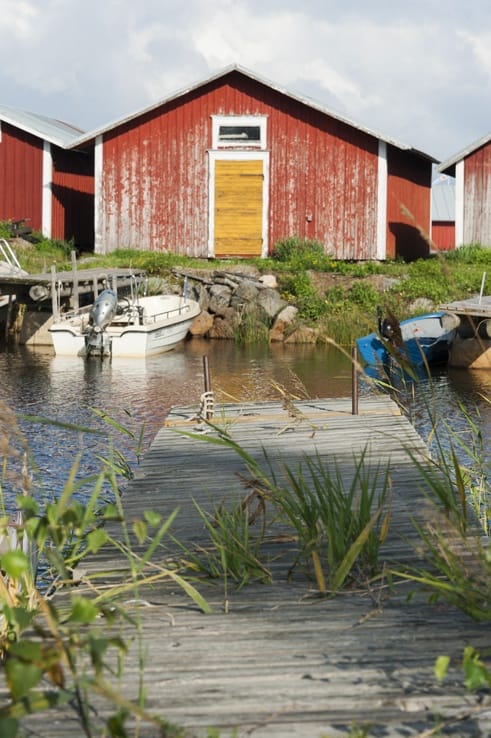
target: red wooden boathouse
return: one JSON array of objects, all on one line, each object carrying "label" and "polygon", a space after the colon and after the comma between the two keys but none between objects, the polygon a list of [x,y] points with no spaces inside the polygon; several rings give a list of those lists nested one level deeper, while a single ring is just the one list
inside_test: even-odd
[{"label": "red wooden boathouse", "polygon": [[430,234],[430,198],[432,157],[367,129],[234,65],[198,84],[76,140],[71,146],[95,154],[95,252],[106,253],[121,248],[165,250],[200,258],[268,256],[276,242],[289,236],[321,240],[327,252],[339,259],[368,260],[399,256],[411,259],[428,254],[426,234]]},{"label": "red wooden boathouse", "polygon": [[75,242],[79,248],[92,248],[94,240],[93,221],[93,156],[91,151],[80,152],[66,148],[82,134],[81,130],[63,122],[6,106],[0,106],[0,220],[18,221],[23,219],[31,229],[42,232],[45,237]]},{"label": "red wooden boathouse", "polygon": [[455,177],[455,247],[467,244],[478,243],[486,247],[491,247],[491,133],[470,145],[441,164],[438,168],[440,172]]}]

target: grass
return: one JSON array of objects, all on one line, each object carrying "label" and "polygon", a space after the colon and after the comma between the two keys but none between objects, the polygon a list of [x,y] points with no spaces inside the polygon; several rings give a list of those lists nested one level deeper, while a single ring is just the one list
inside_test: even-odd
[{"label": "grass", "polygon": [[[380,304],[389,309],[401,320],[418,313],[418,300],[423,298],[435,307],[440,303],[468,297],[479,292],[483,271],[491,270],[491,250],[473,244],[429,258],[407,263],[391,260],[383,262],[340,262],[324,252],[322,244],[297,238],[290,238],[278,241],[270,258],[249,260],[248,264],[255,266],[260,273],[273,273],[277,277],[283,297],[299,308],[299,320],[308,325],[315,325],[323,335],[345,345],[364,332],[371,332],[376,324],[376,308]],[[92,253],[79,255],[80,263],[88,267],[130,267],[143,270],[150,276],[161,277],[172,276],[173,269],[227,270],[233,264],[243,264],[237,260],[216,260],[194,259],[169,253],[131,249],[120,249],[102,257]],[[32,273],[47,271],[54,262],[58,270],[71,269],[71,244],[63,242],[50,241],[37,234],[37,243],[19,244],[16,248],[22,267]],[[268,330],[260,316],[248,315],[238,317],[235,337],[240,343],[264,341]],[[336,285],[323,288],[316,285],[313,274],[335,275],[337,279]],[[8,224],[0,224],[0,235],[8,231]]]}]

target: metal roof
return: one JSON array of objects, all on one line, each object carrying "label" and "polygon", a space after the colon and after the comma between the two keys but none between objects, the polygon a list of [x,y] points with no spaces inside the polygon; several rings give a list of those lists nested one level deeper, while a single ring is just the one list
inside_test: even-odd
[{"label": "metal roof", "polygon": [[232,64],[200,82],[180,90],[163,99],[146,107],[114,121],[100,128],[90,132],[73,141],[71,145],[72,148],[89,142],[97,136],[108,132],[156,109],[198,89],[203,86],[215,81],[228,74],[235,71],[270,88],[328,116],[359,130],[399,149],[410,151],[435,163],[437,159],[421,151],[394,139],[383,135],[371,129],[365,127],[317,103],[310,99],[296,94],[262,77],[239,65]]},{"label": "metal roof", "polygon": [[456,164],[478,149],[487,144],[491,139],[491,133],[489,133],[469,145],[442,163],[437,167],[438,171],[448,174],[453,175],[455,164]]},{"label": "metal roof", "polygon": [[432,221],[455,221],[455,180],[451,177],[442,174],[438,179],[433,182],[431,192],[431,203]]},{"label": "metal roof", "polygon": [[70,124],[41,115],[16,108],[3,105],[0,105],[0,120],[4,121],[41,139],[64,148],[69,148],[74,140],[83,134],[83,130]]}]

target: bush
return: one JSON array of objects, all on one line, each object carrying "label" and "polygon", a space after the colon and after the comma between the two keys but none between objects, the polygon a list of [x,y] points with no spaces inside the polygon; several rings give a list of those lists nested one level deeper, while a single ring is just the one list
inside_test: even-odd
[{"label": "bush", "polygon": [[292,237],[278,242],[275,246],[272,256],[274,260],[285,263],[289,263],[292,267],[305,270],[310,269],[321,271],[329,271],[329,266],[331,262],[331,258],[326,254],[324,244],[315,240],[302,239],[298,237]]}]

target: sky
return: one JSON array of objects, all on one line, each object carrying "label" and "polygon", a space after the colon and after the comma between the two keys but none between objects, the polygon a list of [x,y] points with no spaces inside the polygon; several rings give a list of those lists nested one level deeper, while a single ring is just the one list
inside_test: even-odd
[{"label": "sky", "polygon": [[483,0],[225,0],[0,0],[0,103],[62,120],[89,132],[153,104],[186,87],[200,83],[230,64],[238,64],[255,74],[375,132],[414,147],[443,162],[491,131],[491,2]]}]

